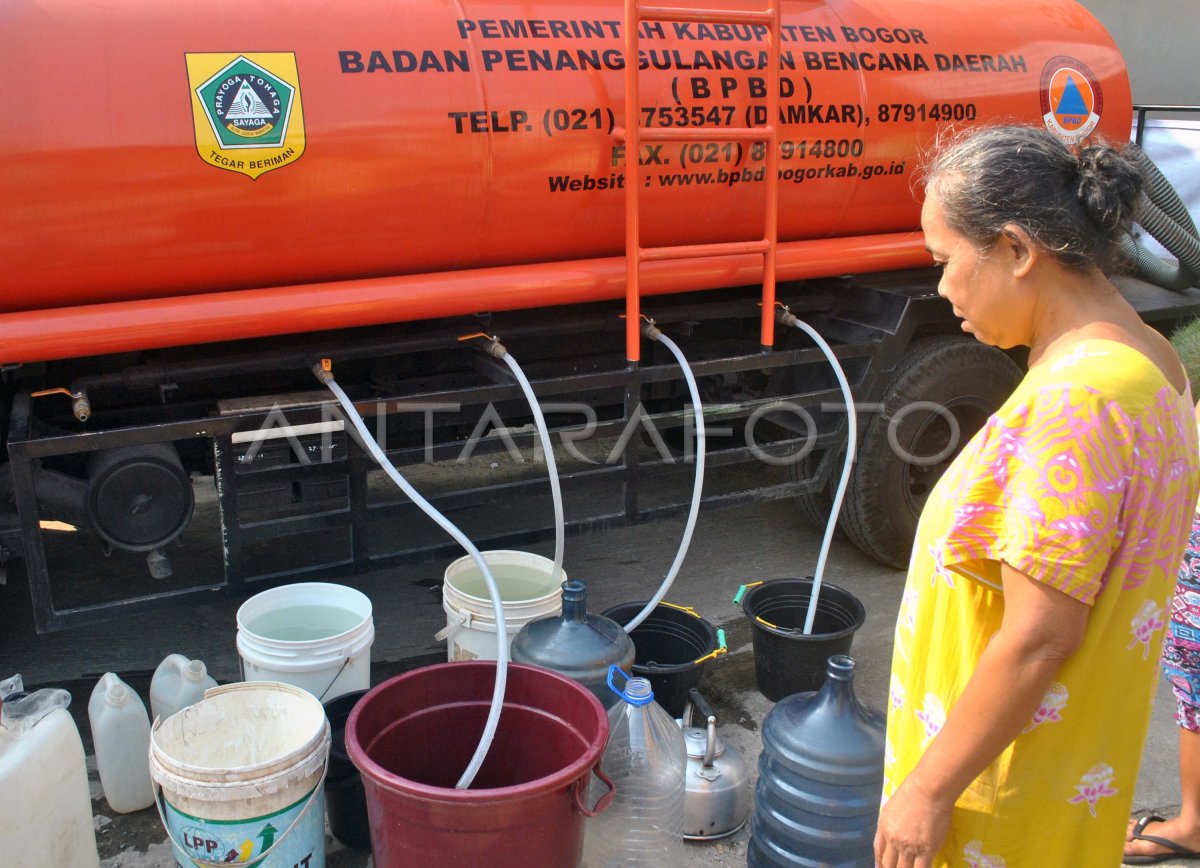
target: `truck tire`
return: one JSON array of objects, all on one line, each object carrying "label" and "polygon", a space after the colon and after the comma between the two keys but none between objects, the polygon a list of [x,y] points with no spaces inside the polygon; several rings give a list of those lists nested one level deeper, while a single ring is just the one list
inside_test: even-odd
[{"label": "truck tire", "polygon": [[961,449],[1004,402],[1024,375],[1020,367],[1001,351],[970,338],[940,336],[915,342],[898,362],[880,412],[872,415],[860,439],[857,458],[839,524],[856,546],[878,562],[902,569],[908,564],[919,516],[931,489]]},{"label": "truck tire", "polygon": [[[809,526],[823,535],[826,529],[833,503],[833,496],[842,473],[842,467],[844,460],[844,449],[838,448],[833,469],[825,485],[810,493],[793,495],[793,499],[799,516]],[[789,467],[789,473],[792,480],[797,481],[812,479],[822,455],[818,453],[809,455]],[[835,528],[834,539],[845,540],[846,536],[840,524]]]},{"label": "truck tire", "polygon": [[[814,491],[807,493],[794,495],[794,500],[798,513],[804,522],[815,529],[824,530],[832,505],[832,496],[828,485],[824,485]],[[819,461],[811,453],[788,467],[789,475],[793,481],[800,481],[812,478]]]}]

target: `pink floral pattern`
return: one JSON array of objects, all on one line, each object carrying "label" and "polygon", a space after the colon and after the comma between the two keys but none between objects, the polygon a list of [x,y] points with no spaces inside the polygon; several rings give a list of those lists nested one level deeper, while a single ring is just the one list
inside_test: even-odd
[{"label": "pink floral pattern", "polygon": [[944,546],[940,540],[938,542],[929,546],[929,553],[933,561],[933,569],[930,576],[930,581],[931,585],[935,585],[939,579],[945,582],[947,586],[952,588],[955,586],[953,576],[946,567],[944,561]]},{"label": "pink floral pattern", "polygon": [[1063,721],[1063,711],[1067,706],[1069,698],[1069,690],[1060,683],[1055,682],[1050,687],[1033,716],[1032,722],[1022,732],[1027,733],[1044,723],[1056,723]]},{"label": "pink floral pattern", "polygon": [[916,612],[919,600],[919,594],[916,590],[906,589],[903,594],[898,619],[898,626],[911,632],[915,627],[915,622]]},{"label": "pink floral pattern", "polygon": [[1151,644],[1155,633],[1164,628],[1167,622],[1165,608],[1161,606],[1154,600],[1148,599],[1143,602],[1142,606],[1131,622],[1131,630],[1132,638],[1127,647],[1131,649],[1138,645],[1142,645],[1142,658],[1147,660],[1151,651]]},{"label": "pink floral pattern", "polygon": [[1189,512],[1178,505],[1185,486],[1165,484],[1183,478],[1190,466],[1179,454],[1181,444],[1196,438],[1175,425],[1164,426],[1157,418],[1171,418],[1179,397],[1168,387],[1156,395],[1156,412],[1133,417],[1098,393],[1067,384],[1043,387],[1009,414],[993,415],[943,480],[955,508],[944,543],[932,552],[931,582],[957,562],[1003,558],[1055,588],[1090,604],[1113,573],[1121,573],[1123,588],[1138,588],[1155,569],[1174,569],[1167,561],[1176,556],[1175,530]]},{"label": "pink floral pattern", "polygon": [[1082,777],[1080,784],[1075,786],[1077,793],[1067,801],[1073,804],[1086,803],[1092,817],[1096,817],[1096,805],[1100,799],[1115,796],[1120,790],[1111,786],[1115,775],[1114,768],[1104,763],[1099,763]]},{"label": "pink floral pattern", "polygon": [[926,743],[931,740],[940,732],[946,721],[946,712],[942,701],[936,694],[930,693],[925,696],[922,708],[916,711],[916,716],[925,726],[925,739]]},{"label": "pink floral pattern", "polygon": [[976,840],[968,843],[964,848],[964,860],[967,868],[1006,868],[1006,861],[1002,856],[982,853],[983,845],[981,841]]}]

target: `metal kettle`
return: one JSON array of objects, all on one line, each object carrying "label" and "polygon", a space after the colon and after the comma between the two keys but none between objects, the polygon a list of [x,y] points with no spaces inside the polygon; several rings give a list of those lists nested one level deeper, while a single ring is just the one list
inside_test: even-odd
[{"label": "metal kettle", "polygon": [[[693,840],[705,840],[721,838],[737,832],[745,823],[751,810],[752,798],[748,767],[741,755],[718,736],[716,718],[707,702],[696,688],[689,691],[681,722],[688,753],[685,775],[684,822],[684,837]],[[691,720],[694,707],[705,720],[705,726],[694,727]]]}]

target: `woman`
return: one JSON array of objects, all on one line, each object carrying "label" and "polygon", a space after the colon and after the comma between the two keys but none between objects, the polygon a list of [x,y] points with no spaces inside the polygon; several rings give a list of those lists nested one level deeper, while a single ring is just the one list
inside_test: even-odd
[{"label": "woman", "polygon": [[940,150],[928,172],[922,222],[928,248],[943,272],[938,292],[952,303],[965,331],[997,348],[1029,347],[1028,375],[961,453],[930,496],[921,519],[895,638],[884,791],[875,850],[881,868],[953,865],[1028,868],[1119,865],[1174,578],[1200,482],[1197,436],[1185,374],[1168,342],[1144,324],[1105,275],[1119,233],[1128,225],[1140,188],[1140,175],[1115,149],[1097,145],[1075,153],[1044,131],[1012,127],[976,131]]}]

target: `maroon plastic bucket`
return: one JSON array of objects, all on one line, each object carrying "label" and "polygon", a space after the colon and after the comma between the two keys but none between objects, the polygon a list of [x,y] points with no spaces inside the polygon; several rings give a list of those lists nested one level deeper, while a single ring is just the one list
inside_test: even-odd
[{"label": "maroon plastic bucket", "polygon": [[599,701],[583,686],[557,673],[536,667],[510,664],[504,705],[493,745],[470,790],[453,788],[472,756],[485,723],[494,685],[495,664],[492,660],[438,664],[402,674],[375,687],[356,705],[346,725],[346,744],[349,757],[361,773],[366,793],[375,868],[458,868],[463,865],[510,866],[577,866],[582,854],[584,817],[594,813],[586,802],[590,777],[597,770],[608,735],[607,717]]}]

